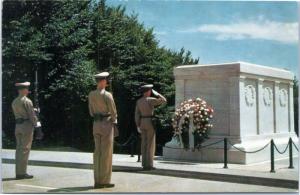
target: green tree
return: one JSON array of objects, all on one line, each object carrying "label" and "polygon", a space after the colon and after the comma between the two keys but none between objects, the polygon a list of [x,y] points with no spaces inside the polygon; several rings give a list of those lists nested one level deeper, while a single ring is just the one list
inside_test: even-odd
[{"label": "green tree", "polygon": [[10,104],[16,94],[14,83],[18,81],[22,81],[26,80],[30,81],[34,81],[34,71],[40,66],[51,60],[51,56],[46,51],[45,35],[42,31],[43,22],[39,19],[43,18],[45,23],[48,19],[45,15],[39,13],[46,13],[52,5],[52,2],[28,1],[3,1],[3,13],[2,38],[3,50],[2,54],[3,64],[2,68],[3,72],[3,95],[2,100],[3,104],[3,129],[8,137],[13,137],[14,133],[14,122]]},{"label": "green tree", "polygon": [[[140,95],[138,91],[140,85],[144,83],[153,83],[156,89],[163,93],[168,98],[168,104],[158,109],[156,113],[160,118],[160,122],[157,127],[158,131],[158,143],[162,145],[171,137],[170,117],[175,101],[175,90],[173,74],[173,68],[177,65],[198,63],[199,59],[195,59],[191,56],[191,52],[187,51],[183,48],[177,52],[159,46],[159,41],[155,38],[152,28],[148,29],[138,22],[137,15],[126,15],[124,7],[108,7],[103,0],[99,1],[47,1],[46,3],[38,1],[4,1],[3,33],[4,93],[3,99],[6,104],[6,110],[10,110],[10,103],[15,95],[13,84],[17,78],[22,80],[26,79],[33,81],[34,70],[38,69],[39,75],[40,91],[41,117],[46,135],[46,142],[60,141],[62,145],[70,146],[85,150],[91,150],[93,145],[92,137],[91,118],[88,113],[87,100],[87,95],[95,86],[93,74],[105,70],[111,72],[113,79],[110,85],[117,104],[120,133],[119,141],[125,141],[131,133],[137,133],[133,118],[134,114],[135,102]],[[6,129],[14,128],[11,114],[5,114],[4,118],[9,118],[9,124],[3,124]],[[18,8],[19,12],[14,14],[8,11]]]},{"label": "green tree", "polygon": [[[96,71],[96,65],[93,59],[90,58],[94,46],[91,40],[93,34],[92,25],[92,15],[90,11],[91,7],[88,1],[62,1],[59,4],[51,16],[49,23],[44,26],[44,33],[47,38],[48,52],[56,57],[48,64],[47,77],[46,81],[47,86],[43,93],[45,98],[44,102],[45,118],[45,123],[48,129],[48,136],[53,138],[62,137],[65,145],[82,148],[90,142],[91,133],[90,128],[90,119],[87,108],[87,97],[88,93],[92,88],[94,83],[93,76]],[[58,129],[55,131],[50,131],[50,129]],[[53,117],[54,113],[56,117]]]}]

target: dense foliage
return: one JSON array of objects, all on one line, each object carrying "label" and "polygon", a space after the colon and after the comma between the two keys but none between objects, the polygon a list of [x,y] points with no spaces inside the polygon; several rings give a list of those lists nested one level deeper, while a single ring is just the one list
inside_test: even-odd
[{"label": "dense foliage", "polygon": [[87,93],[96,87],[92,76],[97,72],[106,70],[112,73],[112,80],[110,88],[113,93],[117,105],[120,134],[118,141],[123,142],[129,137],[131,133],[136,133],[133,117],[134,113],[135,102],[139,96],[138,87],[143,83],[153,83],[156,89],[166,96],[168,100],[168,104],[158,109],[156,114],[160,117],[160,121],[157,125],[158,133],[158,143],[162,146],[172,135],[171,118],[174,102],[174,92],[173,67],[182,64],[197,64],[199,59],[193,59],[190,52],[183,49],[177,52],[160,47],[153,33],[153,29],[146,29],[137,19],[137,15],[125,15],[125,7],[109,7],[103,1],[14,1],[8,0],[3,2],[3,100],[3,129],[7,140],[14,140],[13,132],[14,126],[14,121],[10,105],[16,94],[14,83],[23,80],[34,81],[34,71],[38,70],[39,92],[39,99],[41,110],[41,118],[45,135],[45,142],[54,143],[90,151],[93,147],[91,124],[91,119],[88,114],[87,103]]}]

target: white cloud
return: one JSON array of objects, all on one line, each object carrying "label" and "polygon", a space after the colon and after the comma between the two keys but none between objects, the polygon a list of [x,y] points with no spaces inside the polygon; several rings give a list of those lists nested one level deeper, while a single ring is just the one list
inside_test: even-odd
[{"label": "white cloud", "polygon": [[211,33],[216,35],[216,40],[231,40],[254,39],[260,39],[276,41],[283,43],[290,44],[298,43],[298,23],[285,23],[266,20],[260,20],[254,21],[245,21],[229,24],[208,24],[202,25],[197,28],[188,29],[183,31],[177,31],[180,32],[188,32],[192,33],[194,32]]},{"label": "white cloud", "polygon": [[190,29],[180,30],[176,30],[177,33],[194,33],[199,32],[198,28],[188,28]]},{"label": "white cloud", "polygon": [[154,31],[153,33],[157,35],[167,35],[167,32],[165,31]]}]

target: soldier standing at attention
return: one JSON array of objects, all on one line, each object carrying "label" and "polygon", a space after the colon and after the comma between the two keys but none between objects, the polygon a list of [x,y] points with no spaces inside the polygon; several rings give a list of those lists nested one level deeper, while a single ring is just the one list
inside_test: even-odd
[{"label": "soldier standing at attention", "polygon": [[94,76],[96,80],[97,84],[97,89],[90,92],[88,97],[89,107],[89,111],[94,120],[93,125],[93,133],[95,144],[95,148],[93,157],[94,163],[94,172],[95,188],[107,188],[114,187],[114,184],[111,184],[112,164],[113,145],[114,133],[114,126],[117,122],[117,113],[116,108],[112,94],[106,91],[105,88],[107,85],[107,78],[110,74],[107,72],[103,72]]},{"label": "soldier standing at attention", "polygon": [[[152,89],[154,85],[151,84],[147,85],[143,85],[141,88],[143,95],[137,102],[136,104],[135,115],[135,120],[137,127],[139,133],[141,133],[142,141],[141,147],[142,159],[142,165],[144,170],[150,170],[155,169],[153,166],[153,158],[155,154],[155,145],[156,147],[155,139],[156,135],[154,127],[152,123],[153,113],[155,105],[156,106],[158,106],[166,102],[166,98],[154,90]],[[151,91],[155,97],[156,95],[156,98],[152,97],[150,97],[151,95]]]},{"label": "soldier standing at attention", "polygon": [[16,83],[15,85],[17,88],[19,96],[13,100],[12,105],[13,112],[15,117],[16,127],[15,126],[16,148],[15,160],[16,164],[16,179],[30,179],[34,176],[27,174],[27,167],[29,155],[32,143],[33,137],[34,128],[37,124],[37,119],[32,102],[27,96],[29,94],[29,90],[30,82],[25,82],[23,83]]}]

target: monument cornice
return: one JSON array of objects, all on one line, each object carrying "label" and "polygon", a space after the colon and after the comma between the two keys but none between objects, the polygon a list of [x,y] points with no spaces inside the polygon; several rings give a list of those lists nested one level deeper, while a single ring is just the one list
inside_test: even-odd
[{"label": "monument cornice", "polygon": [[[177,66],[174,70],[174,74],[175,78],[186,78],[184,77],[193,78],[221,78],[231,76],[229,77],[244,75],[248,77],[257,78],[261,76],[266,80],[276,80],[280,79],[284,82],[290,81],[294,79],[294,74],[290,71],[278,68],[270,67],[244,62],[231,62],[233,63],[216,64],[194,65],[189,65]],[[198,71],[201,69],[201,72]]]}]

